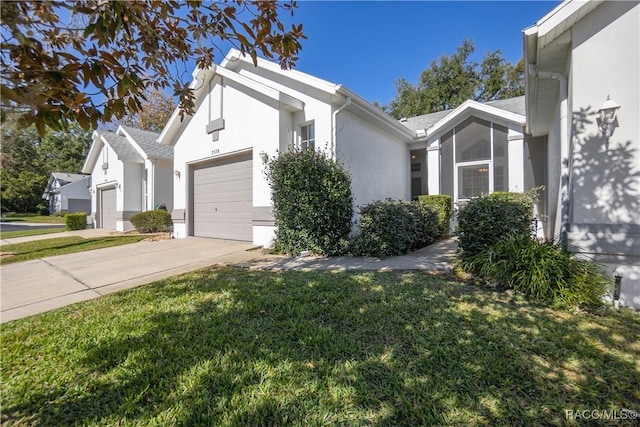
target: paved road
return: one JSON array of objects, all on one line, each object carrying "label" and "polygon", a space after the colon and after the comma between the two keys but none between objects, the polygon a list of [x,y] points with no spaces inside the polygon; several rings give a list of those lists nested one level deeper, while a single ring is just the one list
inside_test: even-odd
[{"label": "paved road", "polygon": [[38,229],[57,228],[64,228],[66,224],[59,224],[37,223],[29,223],[18,221],[13,222],[0,222],[0,230],[4,232],[13,231],[18,231]]}]

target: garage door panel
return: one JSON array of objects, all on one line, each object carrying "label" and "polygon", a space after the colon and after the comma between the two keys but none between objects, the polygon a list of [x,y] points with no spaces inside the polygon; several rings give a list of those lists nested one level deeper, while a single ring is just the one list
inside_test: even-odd
[{"label": "garage door panel", "polygon": [[110,229],[116,229],[116,190],[115,188],[100,190],[100,208],[101,228]]},{"label": "garage door panel", "polygon": [[252,241],[253,236],[251,220],[252,202],[252,180],[253,170],[251,154],[219,162],[195,166],[193,170],[192,192],[193,236]]}]

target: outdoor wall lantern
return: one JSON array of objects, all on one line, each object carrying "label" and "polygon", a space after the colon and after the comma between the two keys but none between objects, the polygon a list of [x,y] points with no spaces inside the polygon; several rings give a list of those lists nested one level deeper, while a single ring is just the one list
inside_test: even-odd
[{"label": "outdoor wall lantern", "polygon": [[602,106],[597,112],[598,116],[598,125],[600,133],[606,138],[607,142],[609,138],[613,133],[615,127],[616,115],[617,111],[621,106],[614,101],[611,100],[609,96],[607,96],[607,99]]},{"label": "outdoor wall lantern", "polygon": [[181,175],[181,174],[180,170],[174,170],[174,174],[176,178],[180,179]]},{"label": "outdoor wall lantern", "polygon": [[259,157],[261,158],[263,164],[265,165],[267,164],[269,160],[269,156],[266,152],[262,151],[259,153]]}]

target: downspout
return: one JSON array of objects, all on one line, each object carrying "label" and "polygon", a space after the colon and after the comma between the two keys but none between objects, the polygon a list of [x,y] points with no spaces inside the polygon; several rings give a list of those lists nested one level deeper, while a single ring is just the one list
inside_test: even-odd
[{"label": "downspout", "polygon": [[331,153],[331,157],[335,162],[337,155],[336,151],[337,145],[337,115],[341,112],[346,108],[351,105],[351,97],[347,97],[345,103],[335,111],[332,116],[332,130]]},{"label": "downspout", "polygon": [[545,79],[553,79],[558,81],[560,86],[560,132],[561,164],[560,201],[561,216],[560,231],[560,242],[563,249],[567,250],[568,243],[567,236],[569,224],[569,179],[570,175],[569,166],[568,119],[568,87],[567,78],[565,74],[557,72],[541,71],[537,71],[533,64],[529,64],[528,71],[530,76]]}]

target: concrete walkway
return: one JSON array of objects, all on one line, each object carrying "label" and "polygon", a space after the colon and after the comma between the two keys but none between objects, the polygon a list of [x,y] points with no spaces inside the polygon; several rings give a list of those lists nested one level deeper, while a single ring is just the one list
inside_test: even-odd
[{"label": "concrete walkway", "polygon": [[[1,266],[1,306],[0,323],[32,315],[121,290],[131,288],[214,265],[230,265],[248,268],[270,270],[372,270],[381,271],[404,270],[428,270],[451,271],[456,245],[455,239],[448,239],[407,255],[380,259],[365,257],[290,257],[262,254],[250,243],[198,238],[188,238],[149,242],[145,242],[46,258]],[[16,243],[17,239],[55,238],[65,235],[79,235],[83,237],[96,237],[113,234],[111,230],[84,230],[43,236],[32,236],[8,240]]]}]

